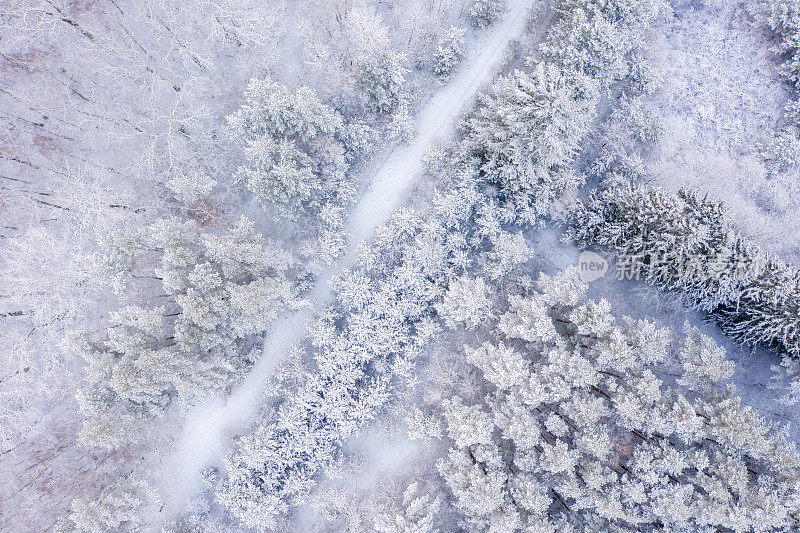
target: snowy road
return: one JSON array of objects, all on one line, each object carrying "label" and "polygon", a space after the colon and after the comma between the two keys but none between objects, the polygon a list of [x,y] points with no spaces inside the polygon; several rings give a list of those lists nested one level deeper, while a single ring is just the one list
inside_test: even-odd
[{"label": "snowy road", "polygon": [[353,210],[349,219],[351,238],[348,255],[320,276],[309,297],[311,307],[277,320],[265,340],[263,354],[248,377],[225,399],[219,399],[202,407],[187,419],[182,433],[177,456],[168,460],[164,472],[164,519],[172,518],[181,512],[188,496],[201,485],[200,470],[218,463],[224,452],[224,444],[228,436],[245,430],[259,407],[265,385],[278,363],[287,356],[290,346],[304,337],[307,323],[332,297],[329,281],[331,277],[355,264],[357,249],[403,202],[410,187],[423,173],[423,156],[438,140],[446,140],[453,130],[457,119],[463,109],[472,102],[480,87],[488,81],[502,60],[509,41],[523,33],[526,12],[537,0],[511,0],[503,20],[492,28],[489,34],[473,45],[461,68],[447,85],[437,92],[416,117],[417,136],[410,144],[396,147],[376,173],[370,188]]}]

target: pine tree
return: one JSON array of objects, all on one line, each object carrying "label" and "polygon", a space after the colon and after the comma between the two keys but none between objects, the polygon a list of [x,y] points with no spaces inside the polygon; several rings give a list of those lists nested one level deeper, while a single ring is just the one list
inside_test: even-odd
[{"label": "pine tree", "polygon": [[719,323],[724,332],[743,344],[767,346],[794,357],[800,355],[800,325],[797,311],[800,307],[800,272],[762,251],[733,232],[726,220],[722,204],[684,191],[672,196],[645,186],[635,186],[622,182],[612,184],[605,190],[593,193],[589,200],[576,210],[566,232],[566,237],[580,246],[593,246],[610,252],[624,261],[631,261],[643,279],[659,287],[683,296],[688,303],[709,312]]},{"label": "pine tree", "polygon": [[800,125],[800,101],[797,94],[800,89],[800,5],[794,0],[759,0],[748,5],[759,22],[780,36],[781,40],[775,50],[784,60],[780,71],[793,86],[794,90],[793,98],[787,106],[787,111],[791,124]]},{"label": "pine tree", "polygon": [[437,310],[445,319],[449,323],[464,323],[468,329],[475,327],[485,321],[488,315],[491,302],[489,289],[481,278],[471,279],[464,276],[451,282]]},{"label": "pine tree", "polygon": [[500,78],[491,95],[483,96],[482,105],[466,125],[467,141],[473,154],[481,161],[481,172],[488,181],[499,185],[503,194],[513,199],[515,207],[528,222],[534,222],[548,215],[555,200],[580,184],[580,179],[565,167],[578,148],[578,142],[586,134],[596,104],[597,92],[595,84],[591,79],[578,75],[568,78],[562,75],[557,68],[540,64],[529,73],[517,71],[511,76]]},{"label": "pine tree", "polygon": [[552,26],[542,47],[542,57],[564,69],[573,70],[596,79],[604,89],[630,71],[628,61],[637,58],[629,56],[635,44],[640,42],[638,33],[647,26],[663,7],[664,3],[659,0],[568,0],[557,4],[558,21]]},{"label": "pine tree", "polygon": [[[138,255],[145,249],[160,251],[159,265],[151,269],[152,276],[160,280],[170,304],[151,309],[130,305],[110,314],[108,327],[102,339],[70,336],[68,344],[85,358],[88,364],[83,386],[77,394],[80,409],[87,418],[82,436],[83,443],[113,448],[137,437],[143,421],[161,415],[174,398],[190,403],[224,387],[252,363],[250,353],[258,336],[263,334],[271,320],[295,298],[286,274],[291,262],[289,254],[263,239],[254,229],[253,223],[243,218],[221,233],[202,232],[195,222],[172,218],[159,220],[142,232],[147,238],[125,267],[134,268]],[[119,242],[128,249],[128,239],[113,239],[106,256],[114,258],[122,254],[112,246]],[[116,282],[125,272],[114,272],[111,281]]]},{"label": "pine tree", "polygon": [[397,109],[392,115],[389,127],[389,134],[391,139],[404,143],[408,143],[415,137],[415,125],[414,120],[409,111],[407,104],[401,103]]},{"label": "pine tree", "polygon": [[434,55],[433,62],[433,70],[436,75],[443,79],[449,77],[457,67],[464,55],[465,49],[465,29],[451,26],[437,45],[437,49]]},{"label": "pine tree", "polygon": [[469,9],[469,16],[473,24],[478,28],[484,28],[493,24],[501,18],[506,6],[506,0],[472,0]]},{"label": "pine tree", "polygon": [[407,69],[402,65],[406,60],[404,55],[391,51],[387,51],[379,55],[362,57],[357,60],[357,84],[366,97],[369,104],[379,113],[390,112],[398,106],[405,91],[405,76]]},{"label": "pine tree", "polygon": [[[576,269],[571,268],[554,277],[542,276],[535,291],[511,300],[504,313],[498,308],[499,322],[489,319],[478,332],[489,338],[479,347],[466,349],[466,360],[484,373],[485,393],[468,391],[474,403],[455,395],[441,404],[450,444],[448,454],[437,466],[467,529],[478,531],[560,531],[574,529],[641,531],[666,528],[678,530],[788,531],[798,527],[796,487],[800,479],[800,456],[785,436],[739,400],[725,384],[734,371],[723,350],[710,339],[689,326],[681,343],[670,332],[651,323],[614,318],[606,301],[590,302]],[[654,375],[653,367],[679,372],[678,384],[670,385]],[[539,327],[539,332],[530,332],[525,324]],[[499,341],[493,339],[498,329],[503,333]],[[538,318],[531,323],[532,308]]]}]

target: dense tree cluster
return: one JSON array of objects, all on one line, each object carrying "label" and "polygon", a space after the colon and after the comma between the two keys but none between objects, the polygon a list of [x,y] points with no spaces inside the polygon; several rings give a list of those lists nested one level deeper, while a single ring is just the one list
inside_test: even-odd
[{"label": "dense tree cluster", "polygon": [[[494,277],[510,271],[531,257],[527,247],[476,210],[488,200],[467,184],[437,198],[433,211],[425,216],[410,210],[401,210],[387,225],[379,229],[375,240],[363,255],[360,267],[338,278],[334,285],[338,302],[315,323],[311,332],[315,365],[302,373],[293,365],[282,374],[281,399],[271,415],[252,432],[238,439],[236,449],[226,460],[228,474],[217,497],[246,524],[255,527],[269,527],[292,506],[304,502],[319,473],[336,465],[342,443],[377,415],[404,384],[414,380],[414,366],[426,342],[440,329],[435,310],[450,280],[458,287],[465,269],[478,269]],[[481,304],[468,286],[442,303],[447,309],[463,298],[474,300],[470,311],[480,316]],[[478,247],[487,252],[484,258],[470,259]]]},{"label": "dense tree cluster", "polygon": [[[723,350],[710,339],[690,327],[681,341],[653,322],[614,318],[607,301],[587,301],[585,286],[574,267],[554,277],[542,275],[534,292],[511,297],[504,312],[484,323],[482,331],[492,332],[482,344],[465,347],[466,359],[484,377],[487,392],[446,398],[441,406],[451,450],[437,465],[462,516],[462,526],[471,531],[677,530],[788,531],[798,528],[797,486],[800,479],[800,458],[790,442],[724,386],[734,371]],[[652,370],[665,365],[679,369],[675,384],[657,378]]]},{"label": "dense tree cluster", "polygon": [[[342,223],[354,190],[348,171],[367,140],[382,142],[354,120],[387,129],[389,139],[408,140],[413,134],[412,110],[423,94],[431,84],[431,68],[408,73],[403,52],[432,58],[440,41],[439,68],[452,68],[463,55],[463,36],[445,30],[464,21],[466,1],[410,0],[396,3],[273,1],[266,10],[260,0],[143,0],[139,2],[12,0],[0,4],[0,70],[4,79],[0,99],[9,128],[0,137],[3,206],[2,249],[3,320],[0,432],[2,444],[3,478],[29,528],[45,530],[54,509],[62,513],[72,496],[93,492],[103,498],[109,486],[100,481],[132,447],[108,452],[77,447],[71,418],[75,382],[84,371],[81,355],[89,361],[79,403],[87,420],[83,442],[111,447],[135,438],[145,422],[176,403],[184,404],[223,388],[251,362],[266,324],[293,297],[282,254],[242,225],[227,226],[251,206],[237,205],[231,175],[263,204],[296,223],[280,226],[319,240],[299,242],[303,255],[313,247],[327,261],[343,251]],[[107,513],[107,522],[77,519],[78,529],[124,529],[137,500],[124,491],[117,491],[132,507],[113,504],[115,496],[96,506],[81,497],[82,515]],[[248,86],[248,101],[229,121],[250,160],[238,173],[231,171],[241,161],[225,137],[221,115],[230,111],[250,75],[268,72],[272,78],[255,80]],[[75,353],[65,354],[57,341],[78,320],[98,327],[91,334],[74,339]],[[125,293],[123,308],[108,312],[119,306],[106,291],[89,292],[95,273]],[[154,460],[155,440],[138,446],[134,478]],[[105,236],[105,249],[92,273],[83,268],[97,233]],[[495,260],[508,262],[520,241],[505,237]],[[195,222],[155,219],[180,205]],[[74,465],[97,459],[97,470]],[[140,226],[142,231],[116,232],[112,228]],[[241,259],[225,258],[240,253],[225,246],[241,246]],[[0,521],[7,528],[13,516],[6,512]],[[223,183],[212,198],[213,178]]]},{"label": "dense tree cluster", "polygon": [[778,34],[780,40],[774,51],[784,59],[781,69],[781,73],[794,88],[794,98],[786,107],[793,124],[800,125],[800,102],[797,98],[800,91],[800,5],[794,0],[758,0],[750,5],[753,13],[760,22],[771,30]]},{"label": "dense tree cluster", "polygon": [[440,500],[422,491],[416,482],[409,485],[403,494],[401,509],[386,509],[378,513],[374,520],[374,528],[379,533],[405,533],[409,532],[422,533],[437,533],[435,518],[441,505]]},{"label": "dense tree cluster", "polygon": [[712,314],[725,332],[741,343],[764,345],[796,357],[800,354],[800,272],[738,236],[726,221],[721,203],[683,191],[674,196],[646,186],[635,186],[623,181],[610,184],[606,189],[594,192],[586,202],[576,208],[566,234],[576,244],[608,251],[625,261],[632,261],[631,267],[650,283],[681,295],[690,303]]},{"label": "dense tree cluster", "polygon": [[638,78],[639,59],[634,52],[638,36],[664,5],[655,0],[569,0],[557,4],[557,19],[540,48],[539,56],[530,56],[527,69],[502,78],[495,85],[492,94],[485,96],[476,112],[465,125],[466,147],[481,162],[482,180],[498,186],[503,203],[508,204],[518,222],[534,224],[546,217],[553,205],[574,192],[584,179],[569,168],[569,164],[594,119],[599,98],[611,84],[628,75]]},{"label": "dense tree cluster", "polygon": [[641,43],[641,34],[665,5],[661,0],[568,0],[557,4],[556,15],[559,19],[548,32],[548,37],[541,47],[542,58],[555,64],[566,72],[576,71],[596,79],[605,87],[617,80],[631,74],[635,77],[638,66],[634,52]]},{"label": "dense tree cluster", "polygon": [[[441,167],[449,169],[451,193],[437,195],[430,213],[401,210],[378,234],[362,256],[360,266],[336,281],[337,304],[322,316],[311,332],[315,364],[305,370],[297,360],[283,376],[274,408],[252,432],[237,439],[234,452],[226,458],[227,475],[217,493],[218,499],[247,526],[270,529],[291,508],[304,502],[322,470],[335,470],[343,442],[379,413],[407,380],[414,380],[414,364],[426,342],[440,329],[440,312],[475,325],[487,319],[487,288],[465,276],[476,274],[499,282],[533,255],[521,235],[511,229],[515,223],[536,224],[548,217],[559,199],[577,188],[579,180],[567,169],[594,115],[601,89],[606,89],[615,79],[598,80],[599,71],[588,72],[579,62],[563,73],[568,56],[557,67],[552,57],[499,80],[464,125],[465,140]],[[588,0],[579,4],[609,15],[623,58],[631,50],[632,22],[623,22],[615,5],[639,7],[642,25],[654,15],[657,4],[650,2],[596,2]],[[576,20],[566,8],[559,23],[566,27],[551,34],[554,41],[563,42]],[[583,57],[594,53],[591,41],[575,39],[564,49]]]},{"label": "dense tree cluster", "polygon": [[354,199],[354,188],[348,173],[350,161],[369,139],[369,128],[359,124],[347,123],[343,117],[331,107],[321,102],[313,90],[303,86],[293,93],[281,84],[269,79],[258,80],[253,79],[245,92],[246,103],[227,119],[234,134],[246,142],[245,151],[251,163],[238,169],[238,175],[262,205],[275,207],[281,216],[294,221],[311,215],[316,221],[309,233],[323,244],[319,253],[328,261],[337,256],[345,240],[342,234],[345,221],[345,209]]},{"label": "dense tree cluster", "polygon": [[136,438],[142,421],[161,414],[176,396],[188,403],[223,388],[252,363],[251,349],[258,350],[257,340],[272,319],[294,299],[292,287],[286,276],[292,256],[256,233],[251,222],[243,218],[223,231],[202,231],[196,222],[167,217],[143,229],[107,239],[107,249],[97,257],[98,273],[121,290],[129,278],[146,274],[159,281],[166,299],[164,305],[148,308],[132,304],[112,313],[104,336],[76,335],[70,337],[72,348],[80,352],[88,364],[84,384],[77,394],[81,412],[87,417],[81,439],[87,444],[114,447]]},{"label": "dense tree cluster", "polygon": [[[798,529],[800,461],[792,444],[726,387],[734,368],[714,341],[689,327],[681,341],[653,322],[614,318],[607,300],[590,301],[574,268],[554,277],[542,275],[536,287],[523,271],[533,254],[521,230],[542,224],[576,194],[584,179],[572,169],[575,156],[593,126],[601,99],[621,80],[641,92],[650,81],[635,49],[643,31],[663,6],[661,0],[559,0],[553,27],[526,65],[500,78],[461,124],[462,142],[431,161],[444,189],[427,209],[401,209],[377,234],[355,267],[333,280],[334,302],[310,325],[308,338],[277,371],[262,416],[250,432],[235,438],[215,498],[247,527],[267,530],[305,501],[323,473],[335,478],[343,462],[342,446],[417,382],[415,368],[430,341],[448,326],[472,341],[463,349],[471,390],[455,383],[429,413],[414,409],[408,421],[413,436],[445,438],[450,449],[437,465],[448,496],[421,491],[415,482],[403,494],[402,503],[376,512],[372,526],[380,532],[437,531],[437,513],[449,502],[461,528],[472,531],[673,530],[773,531]],[[138,231],[108,234],[96,272],[119,292],[133,281],[160,287],[163,306],[129,305],[111,313],[101,333],[68,339],[88,362],[86,381],[76,397],[86,419],[83,442],[112,448],[136,439],[143,421],[161,415],[176,398],[185,404],[224,388],[251,363],[267,324],[296,299],[290,277],[292,256],[260,236],[246,218],[227,226],[208,198],[215,181],[197,170],[174,173],[167,186],[193,220],[166,217]],[[721,204],[684,192],[672,196],[621,180],[641,173],[636,147],[656,139],[659,126],[626,91],[601,133],[606,145],[591,170],[615,177],[586,201],[574,203],[566,235],[572,242],[609,251],[649,282],[678,294],[716,317],[724,331],[743,343],[762,344],[800,356],[800,274],[737,236],[726,223]],[[346,209],[355,194],[348,170],[371,135],[368,127],[345,119],[341,100],[330,106],[306,86],[293,90],[271,79],[255,79],[247,87],[245,104],[227,120],[250,160],[236,174],[261,204],[293,222],[315,221],[306,232],[327,262],[341,254]],[[407,96],[405,56],[385,46],[378,14],[366,8],[336,10],[345,30],[363,35],[352,56],[351,82],[364,108],[385,117],[391,138],[407,141],[414,134]],[[137,511],[154,496],[145,482],[120,480],[96,498],[77,499],[62,531],[145,527]],[[464,56],[465,31],[454,26],[437,40],[431,70],[444,80]],[[786,0],[759,11],[763,21],[783,35],[795,33],[796,5]],[[500,19],[505,1],[472,0],[468,12],[475,26],[484,27]],[[796,148],[777,136],[772,143],[777,165],[796,164]],[[206,508],[169,526],[172,530],[206,530]],[[792,59],[786,65],[787,78],[797,82]],[[789,361],[786,372],[800,374],[800,366]]]},{"label": "dense tree cluster", "polygon": [[759,22],[778,36],[779,42],[774,48],[775,52],[783,61],[779,70],[792,87],[792,95],[786,109],[788,124],[784,130],[772,134],[757,147],[760,151],[770,172],[782,172],[791,167],[797,167],[800,163],[800,104],[800,4],[793,0],[759,0],[749,4],[749,8]]}]

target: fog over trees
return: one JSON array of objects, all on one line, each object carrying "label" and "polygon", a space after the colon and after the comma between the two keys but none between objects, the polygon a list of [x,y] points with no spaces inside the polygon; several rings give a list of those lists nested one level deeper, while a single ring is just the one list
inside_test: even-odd
[{"label": "fog over trees", "polygon": [[380,533],[625,531],[788,532],[800,530],[800,242],[800,51],[800,5],[794,0],[138,0],[9,0],[0,5],[0,469],[0,530],[79,532],[375,531]]}]

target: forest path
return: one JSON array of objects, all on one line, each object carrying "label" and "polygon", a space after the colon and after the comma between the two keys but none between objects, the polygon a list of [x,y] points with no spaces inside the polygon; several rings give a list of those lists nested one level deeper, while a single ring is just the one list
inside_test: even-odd
[{"label": "forest path", "polygon": [[480,88],[500,64],[510,41],[523,33],[528,9],[539,0],[511,0],[502,21],[491,28],[488,34],[474,44],[450,82],[436,93],[418,114],[415,121],[417,136],[408,145],[396,146],[375,174],[369,189],[351,212],[348,227],[351,237],[346,255],[320,275],[308,297],[310,306],[280,319],[273,324],[264,342],[263,354],[245,380],[237,386],[227,398],[214,400],[198,409],[186,420],[179,443],[177,456],[166,460],[163,483],[165,504],[161,519],[172,519],[181,512],[190,494],[201,485],[201,470],[219,463],[224,451],[226,437],[245,430],[261,404],[264,389],[277,364],[286,358],[292,345],[306,336],[306,324],[332,299],[331,278],[356,264],[358,248],[400,207],[413,183],[424,173],[424,154],[438,141],[447,139],[452,133],[460,113],[472,102]]}]

